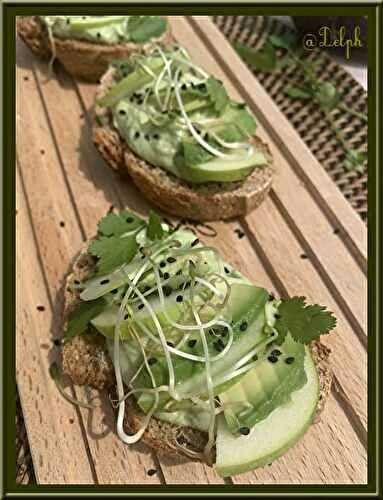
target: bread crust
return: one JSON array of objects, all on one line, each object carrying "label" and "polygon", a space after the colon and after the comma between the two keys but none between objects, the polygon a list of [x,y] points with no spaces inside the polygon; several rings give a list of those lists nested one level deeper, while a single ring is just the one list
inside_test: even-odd
[{"label": "bread crust", "polygon": [[[76,337],[65,343],[62,350],[63,369],[75,385],[89,385],[100,390],[106,389],[113,391],[115,387],[115,377],[113,365],[106,347],[105,339],[96,333],[90,332]],[[193,458],[178,445],[184,445],[187,449],[201,454],[207,441],[207,433],[188,427],[181,427],[152,418],[142,437],[142,441],[149,446],[162,454],[170,456],[186,457],[190,460],[201,461],[201,458]],[[64,300],[64,324],[69,313],[75,309],[80,299],[79,293],[74,285],[85,280],[94,269],[95,261],[93,257],[86,252],[90,242],[87,242],[74,263],[72,272],[67,278]],[[318,422],[331,389],[333,374],[330,365],[330,349],[319,341],[311,343],[311,352],[318,372],[320,387],[320,395],[316,412],[313,423]],[[127,431],[134,432],[138,431],[145,416],[134,400],[127,400],[124,424]],[[209,462],[214,462],[214,448]],[[83,366],[89,362],[88,366]]]},{"label": "bread crust", "polygon": [[[106,71],[111,61],[125,58],[134,53],[145,53],[151,50],[155,44],[166,45],[173,42],[173,38],[168,24],[167,30],[162,36],[144,44],[128,43],[108,45],[87,41],[72,39],[62,39],[54,37],[56,57],[70,74],[76,78],[95,83],[99,81],[101,77]],[[52,55],[51,45],[46,28],[38,16],[17,16],[16,21],[17,31],[28,47],[38,56],[45,60],[49,60]]]},{"label": "bread crust", "polygon": [[[138,188],[150,202],[163,211],[172,215],[200,221],[210,221],[226,219],[245,215],[255,209],[265,198],[270,190],[275,170],[272,156],[269,147],[258,137],[253,137],[251,141],[265,156],[267,160],[267,166],[256,168],[245,180],[227,183],[215,183],[211,182],[201,185],[191,184],[182,180],[161,168],[153,166],[137,156],[128,146],[113,126],[111,116],[108,110],[96,106],[95,112],[96,118],[93,130],[93,142],[108,165],[124,175],[128,174]],[[113,84],[115,72],[111,69],[102,77],[96,98],[101,98]]]}]

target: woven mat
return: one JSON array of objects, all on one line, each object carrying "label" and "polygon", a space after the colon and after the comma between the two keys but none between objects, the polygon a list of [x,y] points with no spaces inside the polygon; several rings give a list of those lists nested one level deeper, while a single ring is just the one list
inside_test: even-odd
[{"label": "woven mat", "polygon": [[[297,78],[295,68],[285,68],[271,73],[256,72],[256,76],[297,130],[299,134],[364,221],[367,217],[367,164],[363,174],[346,170],[342,165],[344,156],[344,152],[337,142],[322,113],[315,104],[310,104],[305,101],[291,99],[283,93],[286,78],[293,81]],[[277,20],[261,16],[217,16],[212,19],[230,41],[237,41],[255,48],[260,48],[268,35],[286,32],[287,28]],[[320,71],[324,79],[334,82],[343,94],[343,102],[361,112],[367,112],[367,95],[363,88],[338,64],[324,52],[313,51],[309,57],[321,58]],[[29,446],[19,399],[16,394],[16,484],[35,483],[35,478]],[[367,125],[357,118],[334,112],[338,126],[344,131],[351,148],[363,151],[367,143]]]},{"label": "woven mat", "polygon": [[[348,170],[343,166],[344,152],[337,140],[324,115],[314,102],[297,99],[292,99],[284,93],[287,81],[293,85],[302,77],[295,67],[290,66],[267,73],[255,71],[257,78],[292,124],[315,156],[337,185],[341,191],[363,220],[367,221],[367,161],[364,165],[363,173]],[[214,16],[213,20],[227,38],[232,42],[237,42],[259,49],[270,34],[280,34],[290,30],[284,24],[273,18],[262,16]],[[341,94],[343,104],[359,112],[367,113],[367,94],[361,85],[345,70],[338,63],[322,50],[315,50],[309,53],[308,57],[319,61],[318,72],[322,79],[334,83]],[[358,151],[365,152],[367,147],[367,124],[360,119],[335,109],[332,114],[336,124],[345,134],[349,147]]]}]

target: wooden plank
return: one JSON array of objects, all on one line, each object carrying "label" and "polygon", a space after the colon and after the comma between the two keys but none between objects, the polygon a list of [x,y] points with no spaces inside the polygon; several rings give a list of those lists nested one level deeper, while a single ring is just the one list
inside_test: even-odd
[{"label": "wooden plank", "polygon": [[[78,223],[67,187],[65,175],[61,170],[56,154],[55,146],[42,105],[30,68],[24,66],[18,68],[18,81],[25,81],[23,77],[28,75],[28,91],[20,90],[18,97],[18,112],[28,127],[19,127],[17,141],[19,158],[24,182],[30,199],[31,214],[50,293],[52,297],[57,297],[71,261],[81,248],[82,240]],[[157,463],[148,449],[138,445],[134,450],[123,445],[111,431],[114,427],[114,419],[109,406],[105,405],[103,409],[94,410],[92,414],[81,408],[81,412],[98,481],[103,484],[120,483],[161,483],[161,475],[146,476],[148,469],[157,469]],[[55,304],[55,312],[58,319],[55,323],[56,335],[61,336],[59,311],[61,307],[61,300]],[[83,388],[76,388],[77,398],[84,400],[89,396],[94,398],[95,393],[88,393]],[[94,206],[97,213],[97,200],[93,189],[86,202]],[[40,152],[41,144],[44,144],[44,159],[42,162]],[[59,221],[65,221],[65,227],[60,226]],[[38,431],[34,428],[29,430],[32,434]],[[73,152],[66,150],[71,158]],[[68,425],[66,433],[71,432]],[[68,453],[65,460],[72,456]],[[36,468],[41,464],[35,463]]]},{"label": "wooden plank", "polygon": [[[79,484],[94,483],[94,478],[88,457],[78,412],[60,396],[54,383],[49,375],[49,367],[58,354],[52,342],[51,326],[53,322],[54,315],[39,263],[25,198],[22,190],[18,171],[16,171],[17,181],[16,205],[17,209],[16,226],[17,241],[16,246],[16,303],[17,307],[16,338],[16,371],[17,381],[31,452],[33,458],[35,475],[39,484],[61,484],[74,483]],[[38,311],[37,306],[45,310]]]},{"label": "wooden plank", "polygon": [[311,193],[332,221],[333,226],[343,228],[345,241],[361,264],[366,268],[367,254],[367,231],[365,225],[323,169],[293,127],[248,68],[241,60],[225,37],[207,16],[194,16],[189,18],[197,32],[207,43],[221,65],[240,92],[246,94],[246,100],[251,102],[258,118],[280,148],[305,182]]},{"label": "wooden plank", "polygon": [[[196,33],[181,20],[175,23],[176,36],[182,37],[183,44],[189,51],[192,57],[199,61],[207,71],[211,72],[224,81],[229,92],[236,99],[247,97],[247,102],[261,122],[257,129],[257,134],[268,143],[273,154],[278,171],[274,181],[273,198],[295,232],[315,258],[317,267],[343,311],[359,330],[361,334],[367,331],[367,285],[364,273],[348,248],[339,238],[332,238],[335,221],[329,221],[325,215],[326,207],[322,202],[319,206],[308,188],[309,181],[302,182],[295,170],[297,164],[305,165],[311,175],[314,167],[307,157],[307,149],[290,125],[288,129],[290,135],[276,139],[270,132],[271,128],[278,131],[287,129],[281,112],[276,116],[275,105],[265,92],[260,93],[256,80],[232,49],[227,41],[209,19],[203,16],[197,16],[193,24],[198,33],[209,39],[208,48],[202,40],[196,38]],[[356,218],[353,223],[344,227],[344,231],[352,238],[356,245],[366,252],[365,225]],[[338,207],[345,219],[352,209],[338,191]],[[318,178],[317,188],[323,191],[335,187],[329,178],[325,179]],[[292,142],[300,154],[293,159],[286,152],[287,145]],[[235,76],[239,89],[243,90],[242,96],[232,83]],[[230,59],[230,67],[224,63],[224,58]],[[271,119],[267,124],[262,112]],[[352,229],[355,226],[359,229],[356,235]],[[317,171],[324,173],[318,164]],[[240,73],[242,83],[237,82]],[[257,218],[257,210],[251,215]]]}]

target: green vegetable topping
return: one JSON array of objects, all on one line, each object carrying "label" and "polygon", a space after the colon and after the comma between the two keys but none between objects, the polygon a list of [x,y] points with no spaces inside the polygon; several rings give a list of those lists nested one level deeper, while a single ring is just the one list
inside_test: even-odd
[{"label": "green vegetable topping", "polygon": [[336,319],[331,312],[327,311],[325,307],[317,305],[306,305],[305,301],[305,297],[295,297],[282,301],[279,306],[277,320],[274,326],[279,333],[277,343],[281,344],[284,340],[287,334],[290,333],[294,340],[299,343],[308,344],[314,340],[319,339],[320,335],[328,334],[336,325]]},{"label": "green vegetable topping", "polygon": [[138,246],[135,236],[121,237],[116,236],[108,237],[100,237],[100,239],[96,240],[90,245],[89,250],[91,254],[99,258],[97,265],[99,274],[106,274],[118,267],[130,262],[136,254]]},{"label": "green vegetable topping", "polygon": [[89,324],[91,320],[95,317],[107,306],[108,302],[104,297],[100,297],[100,298],[90,302],[81,302],[77,308],[69,315],[67,327],[64,339],[65,342],[77,335],[79,335],[87,329]]},{"label": "green vegetable topping", "polygon": [[147,236],[152,240],[160,239],[163,237],[164,233],[161,222],[161,217],[156,213],[152,211],[151,210],[147,229]]},{"label": "green vegetable topping", "polygon": [[130,38],[133,42],[140,43],[144,43],[154,38],[158,37],[164,33],[166,29],[166,21],[163,17],[149,16],[130,16],[128,22],[128,30],[130,34]]},{"label": "green vegetable topping", "polygon": [[229,102],[229,98],[224,86],[222,82],[213,77],[209,77],[206,81],[206,87],[208,95],[213,104],[214,109],[219,115],[224,112]]}]

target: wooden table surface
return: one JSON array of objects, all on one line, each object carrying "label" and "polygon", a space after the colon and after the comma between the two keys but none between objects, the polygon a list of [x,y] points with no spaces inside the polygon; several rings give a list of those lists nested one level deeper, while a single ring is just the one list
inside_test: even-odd
[{"label": "wooden table surface", "polygon": [[[112,412],[104,396],[84,388],[68,386],[67,390],[81,400],[90,399],[100,401],[100,407],[92,412],[73,406],[61,397],[49,375],[49,364],[60,356],[53,340],[61,336],[62,287],[72,261],[86,239],[94,235],[98,221],[111,206],[127,207],[146,215],[149,207],[129,182],[124,182],[103,163],[91,141],[91,113],[96,86],[76,82],[59,68],[53,78],[47,79],[47,65],[36,59],[19,40],[17,51],[17,380],[37,481],[41,484],[221,484],[225,482],[240,484],[365,484],[367,480],[367,289],[366,272],[367,238],[365,226],[264,90],[209,19],[205,17],[170,17],[176,38],[187,48],[194,60],[226,83],[231,96],[247,101],[258,119],[258,134],[269,143],[278,169],[273,188],[267,200],[249,216],[228,222],[213,223],[217,236],[204,238],[220,249],[225,257],[256,283],[280,295],[306,295],[308,300],[327,305],[338,317],[338,331],[322,340],[332,349],[334,385],[320,422],[312,426],[300,443],[270,466],[224,480],[209,467],[196,463],[183,463],[161,457],[142,445],[127,447],[116,438]],[[243,231],[245,237],[239,238],[236,229]],[[156,474],[148,475],[149,469],[155,469]]]}]

